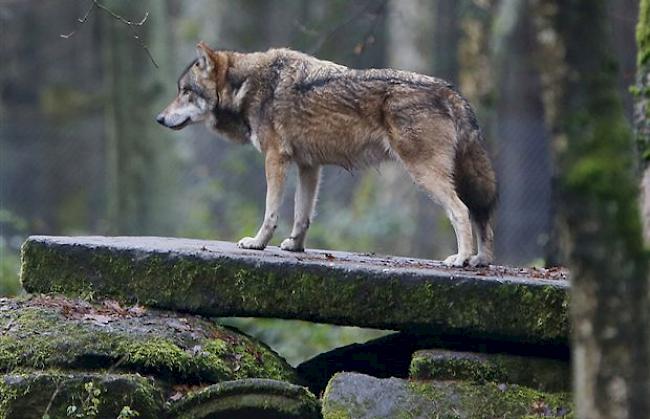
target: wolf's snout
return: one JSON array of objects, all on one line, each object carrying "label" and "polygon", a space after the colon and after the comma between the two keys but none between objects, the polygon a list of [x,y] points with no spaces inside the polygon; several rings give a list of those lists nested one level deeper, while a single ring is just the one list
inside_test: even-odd
[{"label": "wolf's snout", "polygon": [[157,115],[156,120],[158,123],[164,126],[166,126],[165,121],[165,117],[162,113]]}]

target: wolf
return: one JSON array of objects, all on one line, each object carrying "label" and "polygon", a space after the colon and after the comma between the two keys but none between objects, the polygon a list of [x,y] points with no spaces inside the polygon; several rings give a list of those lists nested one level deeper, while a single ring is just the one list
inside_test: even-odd
[{"label": "wolf", "polygon": [[[264,218],[256,236],[242,238],[237,245],[247,249],[265,249],[276,228],[287,171],[293,163],[297,166],[298,180],[295,196],[294,221],[290,236],[281,242],[281,250],[304,251],[305,238],[312,219],[319,186],[321,166],[338,165],[350,170],[391,160],[401,163],[416,184],[447,212],[457,238],[458,252],[446,258],[444,264],[454,267],[487,265],[493,261],[493,237],[492,216],[497,198],[496,179],[475,114],[468,102],[452,85],[440,79],[415,73],[390,69],[354,69],[289,49],[271,49],[265,52],[244,53],[212,49],[202,42],[197,45],[197,58],[188,65],[177,81],[177,96],[157,117],[157,123],[177,131],[191,124],[202,123],[221,136],[234,142],[253,145],[264,157],[267,186]],[[476,232],[478,252],[474,252],[473,226]]]}]

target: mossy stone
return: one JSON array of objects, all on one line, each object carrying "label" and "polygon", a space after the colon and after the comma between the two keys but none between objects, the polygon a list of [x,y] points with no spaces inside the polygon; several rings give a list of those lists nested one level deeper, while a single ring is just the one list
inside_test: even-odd
[{"label": "mossy stone", "polygon": [[4,375],[0,379],[0,419],[38,419],[49,418],[54,419],[72,417],[106,419],[125,419],[137,417],[143,419],[164,417],[164,402],[162,394],[152,379],[130,374],[96,374],[84,372],[73,372],[39,371]]},{"label": "mossy stone", "polygon": [[[555,346],[527,344],[516,344],[506,341],[483,339],[474,339],[467,337],[412,334],[401,331],[362,343],[353,344],[322,353],[297,366],[298,374],[314,394],[321,394],[332,376],[338,372],[356,372],[379,378],[395,377],[400,378],[408,378],[411,365],[414,361],[419,374],[427,374],[418,378],[432,378],[426,359],[412,358],[415,352],[432,348],[445,351],[451,354],[481,354],[492,357],[503,353],[507,360],[516,361],[538,360],[544,362],[535,364],[535,368],[522,375],[514,373],[520,370],[516,363],[507,362],[508,379],[513,383],[527,385],[537,389],[548,391],[563,391],[568,389],[570,357],[569,347],[561,345]],[[476,377],[476,371],[463,377],[472,376]]]},{"label": "mossy stone", "polygon": [[284,252],[272,247],[262,251],[243,250],[230,243],[181,239],[104,237],[58,237],[32,236],[23,245],[21,278],[24,287],[31,292],[60,292],[71,296],[89,298],[111,298],[126,303],[138,302],[155,307],[212,316],[244,316],[293,319],[382,329],[437,333],[469,337],[500,339],[513,342],[568,344],[568,281],[501,276],[482,276],[470,271],[447,269],[432,262],[390,257],[381,258],[342,252],[311,251],[300,254]]},{"label": "mossy stone", "polygon": [[571,397],[568,393],[545,393],[521,386],[490,383],[481,383],[458,381],[409,381],[395,378],[381,379],[354,373],[339,373],[332,378],[323,396],[323,419],[439,418],[444,419],[480,419],[489,418],[516,419],[540,417],[571,419],[575,417],[572,412]]},{"label": "mossy stone", "polygon": [[571,371],[569,361],[527,356],[519,356],[502,353],[485,353],[452,351],[435,349],[418,351],[414,354],[410,366],[410,378],[418,380],[462,380],[481,383],[486,382],[503,383],[524,385],[542,391],[571,391]]},{"label": "mossy stone", "polygon": [[124,371],[144,373],[170,382],[189,383],[211,383],[242,378],[270,378],[295,382],[296,378],[294,371],[282,358],[265,345],[229,328],[222,327],[210,320],[194,316],[140,308],[128,309],[111,302],[100,305],[54,296],[35,296],[28,299],[0,299],[0,329],[4,331],[0,339],[0,370],[7,372],[25,368],[51,368]]},{"label": "mossy stone", "polygon": [[181,401],[172,406],[170,416],[179,419],[215,419],[219,418],[238,419],[254,418],[259,419],[321,419],[320,405],[315,396],[309,392],[306,388],[275,380],[254,379],[235,380],[212,385],[187,396]]}]

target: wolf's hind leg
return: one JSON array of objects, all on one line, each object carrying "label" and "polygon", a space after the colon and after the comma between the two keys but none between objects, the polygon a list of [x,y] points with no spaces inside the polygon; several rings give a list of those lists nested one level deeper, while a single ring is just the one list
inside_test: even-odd
[{"label": "wolf's hind leg", "polygon": [[458,253],[450,256],[445,259],[444,263],[449,266],[461,267],[468,263],[473,253],[473,243],[472,228],[468,208],[461,200],[456,192],[454,185],[449,174],[443,168],[446,166],[440,162],[423,162],[416,164],[406,164],[408,170],[415,182],[426,190],[432,199],[443,207],[452,225],[456,235],[458,248]]},{"label": "wolf's hind leg", "polygon": [[490,264],[494,259],[494,233],[489,219],[476,221],[474,223],[477,234],[478,248],[478,253],[470,258],[469,263],[470,266],[485,266]]},{"label": "wolf's hind leg", "polygon": [[454,190],[453,194],[445,195],[441,203],[445,210],[451,222],[457,238],[458,253],[447,257],[444,262],[447,266],[461,267],[468,263],[473,253],[473,241],[471,223],[469,217],[469,211],[465,205],[456,194]]},{"label": "wolf's hind leg", "polygon": [[290,162],[276,151],[272,149],[267,152],[265,159],[265,170],[267,185],[266,203],[264,219],[262,224],[255,237],[245,237],[238,242],[238,247],[249,249],[264,249],[272,237],[277,226],[278,216],[278,211],[281,204],[286,174]]},{"label": "wolf's hind leg", "polygon": [[290,237],[284,240],[281,244],[281,249],[289,251],[304,251],[305,238],[312,218],[317,197],[320,178],[320,166],[311,167],[305,166],[298,166],[298,182],[295,195],[294,216],[294,223]]}]

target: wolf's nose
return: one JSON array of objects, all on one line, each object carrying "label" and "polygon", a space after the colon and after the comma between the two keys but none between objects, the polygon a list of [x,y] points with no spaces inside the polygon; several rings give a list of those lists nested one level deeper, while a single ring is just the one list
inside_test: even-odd
[{"label": "wolf's nose", "polygon": [[165,125],[165,118],[163,114],[159,114],[156,118],[156,120],[159,124],[164,125]]}]

